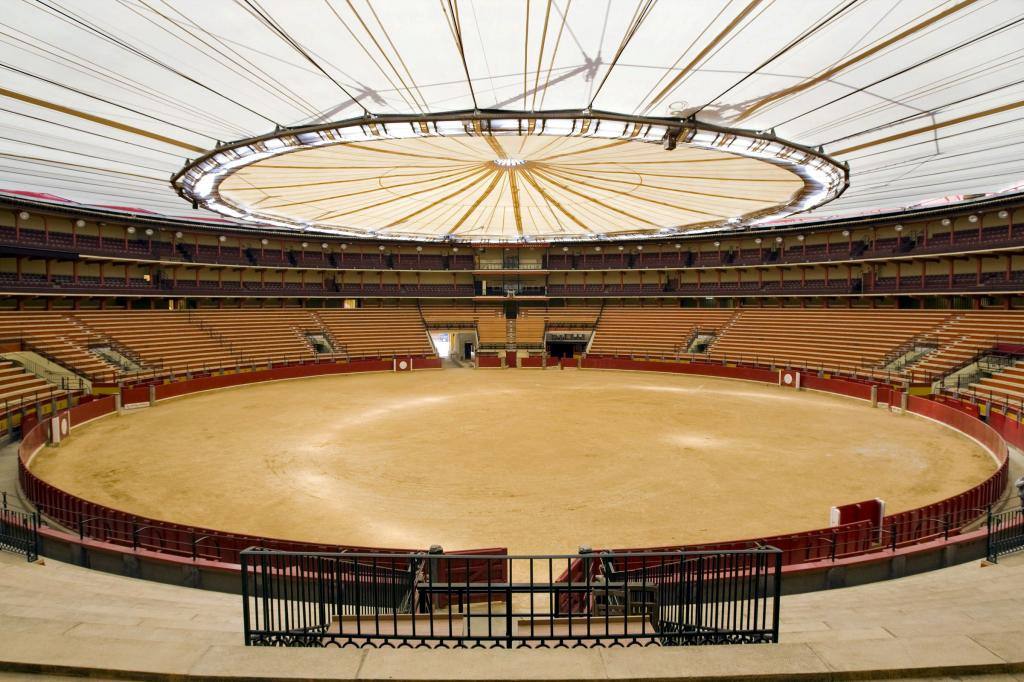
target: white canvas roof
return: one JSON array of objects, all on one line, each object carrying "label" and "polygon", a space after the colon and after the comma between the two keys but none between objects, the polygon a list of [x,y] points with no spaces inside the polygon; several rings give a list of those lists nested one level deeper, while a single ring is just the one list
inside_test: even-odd
[{"label": "white canvas roof", "polygon": [[[269,133],[276,128],[346,119],[369,114],[426,114],[460,110],[599,110],[639,116],[694,116],[701,122],[775,133],[850,164],[850,189],[812,214],[823,217],[910,206],[944,197],[1003,191],[1024,179],[1024,3],[1019,0],[825,0],[706,0],[2,0],[0,15],[0,189],[48,193],[85,204],[135,207],[168,215],[196,215],[168,184],[172,173],[221,142]],[[422,234],[445,229],[439,217]]]}]

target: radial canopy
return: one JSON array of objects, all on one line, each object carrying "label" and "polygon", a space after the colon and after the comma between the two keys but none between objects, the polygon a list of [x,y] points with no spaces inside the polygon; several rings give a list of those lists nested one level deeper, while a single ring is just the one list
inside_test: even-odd
[{"label": "radial canopy", "polygon": [[255,163],[233,174],[219,186],[222,198],[252,213],[267,214],[320,225],[354,228],[385,234],[550,238],[655,231],[665,227],[711,223],[787,203],[804,185],[799,176],[763,161],[689,147],[667,153],[659,146],[628,141],[558,137],[529,137],[503,138],[490,136],[483,138],[426,138],[376,141],[311,149]]}]

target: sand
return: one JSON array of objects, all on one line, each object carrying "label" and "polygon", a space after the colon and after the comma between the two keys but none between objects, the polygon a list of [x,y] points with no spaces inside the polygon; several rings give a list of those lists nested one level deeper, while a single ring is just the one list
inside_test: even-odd
[{"label": "sand", "polygon": [[36,475],[83,498],[144,516],[227,531],[293,539],[379,547],[460,549],[507,547],[514,553],[574,552],[581,543],[595,547],[641,547],[756,537],[828,526],[830,506],[880,497],[890,513],[934,502],[974,486],[996,470],[993,458],[971,439],[931,421],[831,395],[738,381],[635,372],[447,369],[442,371],[336,376],[256,385],[190,396],[83,426],[61,449],[44,449],[31,464]]}]

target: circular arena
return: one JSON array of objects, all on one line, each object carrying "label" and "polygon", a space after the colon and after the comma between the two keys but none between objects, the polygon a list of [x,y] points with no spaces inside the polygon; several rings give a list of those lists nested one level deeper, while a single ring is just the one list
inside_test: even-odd
[{"label": "circular arena", "polygon": [[[453,550],[502,545],[514,554],[567,553],[584,544],[600,547],[658,547],[780,535],[827,526],[831,507],[874,498],[885,499],[887,513],[898,513],[945,499],[985,481],[1000,466],[991,453],[961,433],[918,417],[901,415],[847,398],[715,378],[617,372],[535,371],[512,373],[452,371],[331,377],[258,385],[196,395],[82,428],[65,446],[35,455],[30,468],[37,477],[78,497],[140,516],[254,536],[367,547],[417,547],[434,543]],[[573,419],[558,418],[571,409]]]},{"label": "circular arena", "polygon": [[1010,0],[886,0],[809,3],[792,0],[410,0],[40,1],[5,4],[0,39],[0,674],[155,680],[283,679],[446,680],[1009,678],[1024,671],[1024,189],[1020,6]]}]

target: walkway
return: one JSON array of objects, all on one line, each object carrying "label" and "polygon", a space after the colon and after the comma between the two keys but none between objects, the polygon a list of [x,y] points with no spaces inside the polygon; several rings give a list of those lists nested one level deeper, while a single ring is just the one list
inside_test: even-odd
[{"label": "walkway", "polygon": [[0,671],[90,674],[94,677],[167,679],[174,674],[199,679],[211,677],[361,679],[447,679],[470,680],[523,679],[658,679],[741,676],[820,679],[847,679],[868,674],[925,677],[1001,673],[1000,679],[1024,679],[1024,554],[1004,558],[997,566],[976,562],[894,581],[783,598],[781,645],[660,649],[537,651],[441,651],[249,649],[242,646],[239,597],[118,577],[48,560],[43,564],[29,564],[20,557],[2,553],[0,565]]}]

